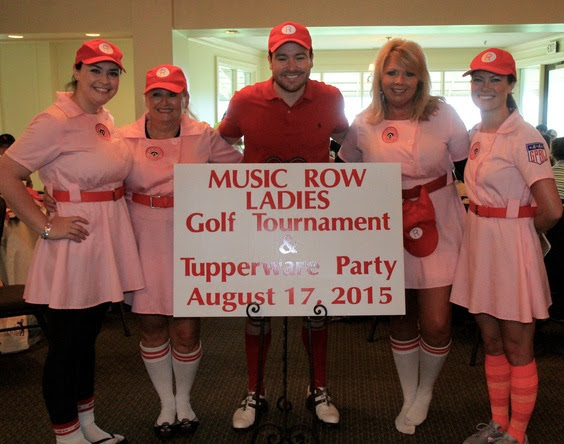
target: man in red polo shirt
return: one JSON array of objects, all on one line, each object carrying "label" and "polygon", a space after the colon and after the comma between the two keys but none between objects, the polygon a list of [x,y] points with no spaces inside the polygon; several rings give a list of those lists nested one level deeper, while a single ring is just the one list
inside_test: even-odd
[{"label": "man in red polo shirt", "polygon": [[[234,143],[244,136],[244,153],[243,162],[250,163],[291,162],[329,162],[330,156],[329,149],[331,137],[340,143],[348,128],[348,122],[344,114],[344,100],[338,88],[308,79],[313,65],[312,40],[307,28],[297,23],[287,22],[271,29],[268,45],[268,58],[272,75],[271,79],[246,87],[234,95],[218,130],[228,142]],[[308,396],[308,405],[315,410],[318,419],[329,426],[339,424],[339,412],[332,402],[327,390],[326,376],[327,346],[327,326],[325,320],[312,322],[312,341],[315,393]],[[258,359],[260,323],[247,319],[245,334],[245,343],[249,376],[248,393],[233,417],[233,428],[240,431],[254,426],[256,406],[255,395],[258,379]],[[270,323],[268,319],[265,328],[262,375],[271,337]],[[262,380],[259,408],[267,408]],[[302,338],[307,351],[308,337],[305,325],[302,329]]]}]

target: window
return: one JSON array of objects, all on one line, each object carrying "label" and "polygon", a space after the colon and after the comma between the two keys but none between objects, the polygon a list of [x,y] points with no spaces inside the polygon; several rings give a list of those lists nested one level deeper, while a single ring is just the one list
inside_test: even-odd
[{"label": "window", "polygon": [[519,110],[525,121],[536,127],[540,121],[539,111],[540,101],[540,66],[536,66],[525,68],[520,70],[520,93],[521,103]]},{"label": "window", "polygon": [[219,122],[227,110],[229,102],[234,93],[246,86],[253,84],[256,76],[256,69],[253,65],[217,58],[217,100],[216,121]]},{"label": "window", "polygon": [[[430,72],[432,84],[431,94],[445,97],[446,101],[454,107],[468,129],[480,121],[480,114],[478,108],[472,103],[470,92],[470,82],[468,77],[462,77],[463,72],[455,71],[447,71],[443,72]],[[351,124],[354,117],[368,106],[371,101],[372,72],[322,72],[320,73],[311,73],[310,78],[321,81],[339,88],[344,97],[345,103],[345,114]]]}]

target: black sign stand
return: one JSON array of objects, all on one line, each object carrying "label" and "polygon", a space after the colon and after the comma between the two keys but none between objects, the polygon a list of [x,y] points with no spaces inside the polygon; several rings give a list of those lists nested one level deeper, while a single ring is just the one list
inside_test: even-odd
[{"label": "black sign stand", "polygon": [[[270,444],[287,443],[299,443],[312,442],[319,444],[319,438],[317,432],[317,420],[314,403],[312,403],[312,426],[300,423],[288,426],[288,414],[292,407],[292,403],[287,399],[288,385],[287,377],[288,367],[288,317],[284,317],[283,324],[283,394],[277,401],[276,406],[283,414],[282,426],[271,422],[260,424],[262,413],[259,402],[262,382],[262,361],[264,342],[264,328],[265,318],[256,315],[260,312],[260,304],[252,303],[247,306],[247,316],[253,320],[260,322],[260,332],[258,360],[258,379],[255,394],[255,403],[257,407],[255,413],[255,426],[251,442],[256,443],[259,436],[266,436],[264,441]],[[315,317],[308,317],[306,323],[308,334],[308,356],[310,379],[309,384],[311,396],[315,394],[311,326],[312,319],[327,318],[327,308],[320,304],[315,306],[313,310]]]}]

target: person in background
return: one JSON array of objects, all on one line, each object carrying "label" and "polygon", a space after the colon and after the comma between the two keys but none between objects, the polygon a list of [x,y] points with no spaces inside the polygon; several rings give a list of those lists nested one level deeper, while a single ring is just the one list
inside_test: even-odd
[{"label": "person in background", "polygon": [[2,156],[8,147],[9,148],[15,141],[15,139],[13,135],[6,133],[1,135],[0,136],[0,156]]},{"label": "person in background", "polygon": [[[235,93],[229,104],[227,112],[219,127],[219,131],[229,143],[234,143],[243,137],[245,145],[243,163],[297,162],[330,162],[330,137],[340,141],[349,127],[344,112],[344,99],[337,88],[309,79],[313,61],[312,41],[308,30],[303,25],[291,22],[286,22],[271,29],[268,44],[268,58],[272,75],[271,79],[245,88]],[[313,321],[312,340],[315,394],[308,393],[308,406],[315,409],[317,418],[326,425],[339,424],[340,416],[328,393],[326,376],[328,330],[325,319]],[[247,319],[245,330],[245,347],[249,376],[248,390],[240,406],[233,415],[233,429],[245,430],[254,426],[257,400],[260,408],[266,408],[264,385],[261,380],[261,392],[257,395],[260,322]],[[271,338],[270,320],[266,319],[264,346],[261,375],[264,375],[264,366]],[[302,328],[302,341],[308,350],[308,334],[304,324]]]},{"label": "person in background", "polygon": [[401,164],[402,184],[406,314],[390,318],[390,337],[391,347],[403,394],[403,406],[395,421],[396,430],[405,434],[414,434],[416,427],[426,419],[435,384],[451,347],[451,306],[449,298],[464,227],[464,209],[453,180],[453,167],[462,169],[468,154],[469,142],[466,128],[454,109],[440,98],[430,95],[431,82],[422,48],[415,42],[396,38],[391,40],[381,48],[376,58],[372,90],[372,104],[355,119],[338,154],[346,162],[396,162]]},{"label": "person in background", "polygon": [[[123,436],[110,434],[100,429],[94,421],[95,343],[110,303],[122,301],[124,292],[143,288],[144,282],[133,231],[125,200],[123,182],[132,167],[132,158],[114,125],[112,116],[103,106],[117,93],[122,70],[122,53],[118,47],[106,41],[98,39],[84,42],[77,52],[73,67],[72,93],[58,93],[54,104],[35,117],[19,139],[0,160],[0,191],[18,217],[40,235],[27,279],[24,297],[28,303],[47,305],[48,340],[49,346],[43,374],[43,394],[57,443],[85,444],[90,443],[114,444],[127,442]],[[41,180],[57,201],[58,212],[48,218],[34,202],[22,180],[38,169]]]},{"label": "person in background", "polygon": [[[551,292],[552,304],[549,308],[549,312],[551,320],[564,321],[564,275],[562,272],[562,265],[564,261],[564,219],[560,219],[557,224],[546,232],[546,236],[551,246],[550,250],[544,258]],[[561,137],[553,139],[550,146],[551,157],[554,163],[552,167],[559,196],[564,205],[564,138]]]},{"label": "person in background", "polygon": [[533,348],[535,320],[547,318],[550,294],[538,233],[543,233],[554,225],[562,215],[562,205],[557,192],[546,146],[538,131],[524,121],[511,94],[516,82],[515,61],[509,52],[495,47],[480,52],[472,61],[466,75],[471,75],[471,96],[481,115],[481,122],[471,130],[471,150],[465,173],[465,182],[469,199],[468,219],[450,301],[467,308],[474,315],[482,336],[485,352],[485,371],[492,416],[489,424],[480,426],[475,434],[465,440],[464,444],[495,443],[527,443],[526,429],[535,405],[538,388],[538,377]]},{"label": "person in background", "polygon": [[199,423],[190,403],[190,393],[202,355],[200,339],[200,320],[196,318],[173,318],[173,170],[176,163],[195,163],[240,162],[242,155],[206,123],[195,121],[189,110],[189,95],[185,76],[181,68],[171,65],[159,65],[146,72],[145,100],[147,112],[134,123],[121,129],[121,133],[133,153],[133,168],[126,180],[128,205],[137,241],[146,284],[145,288],[126,295],[126,301],[137,315],[141,333],[141,356],[161,403],[161,410],[154,427],[155,433],[161,438],[168,439],[177,431],[187,434],[195,431]]}]

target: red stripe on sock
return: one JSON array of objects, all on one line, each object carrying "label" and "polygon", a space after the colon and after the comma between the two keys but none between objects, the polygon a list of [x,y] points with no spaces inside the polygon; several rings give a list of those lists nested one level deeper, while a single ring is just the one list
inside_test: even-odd
[{"label": "red stripe on sock", "polygon": [[400,341],[390,337],[390,342],[392,350],[402,352],[409,351],[417,349],[419,347],[421,340],[419,334],[416,338],[406,341]]},{"label": "red stripe on sock", "polygon": [[172,357],[176,360],[183,363],[196,361],[197,360],[201,357],[202,353],[202,348],[200,345],[197,350],[191,353],[187,354],[183,354],[177,351],[173,348],[172,349]]},{"label": "red stripe on sock", "polygon": [[82,400],[78,401],[78,409],[79,413],[82,413],[86,411],[92,410],[94,407],[94,399],[95,398],[91,397],[84,400]]},{"label": "red stripe on sock", "polygon": [[141,345],[141,354],[143,359],[148,360],[155,360],[160,359],[167,355],[170,351],[171,347],[169,341],[160,348],[148,351],[148,350]]},{"label": "red stripe on sock", "polygon": [[449,342],[446,346],[440,347],[434,347],[427,344],[424,340],[420,340],[420,347],[425,351],[430,354],[438,356],[447,355],[450,350],[452,342],[453,341],[449,341]]},{"label": "red stripe on sock", "polygon": [[77,431],[80,427],[80,423],[78,418],[70,422],[63,424],[61,424],[53,425],[52,428],[56,436],[66,436]]}]

